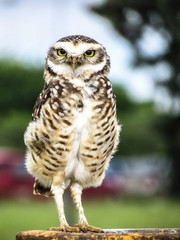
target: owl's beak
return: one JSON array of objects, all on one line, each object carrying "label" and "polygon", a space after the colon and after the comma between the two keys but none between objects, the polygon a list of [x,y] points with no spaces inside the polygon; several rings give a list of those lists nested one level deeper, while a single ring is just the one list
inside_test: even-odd
[{"label": "owl's beak", "polygon": [[77,61],[76,57],[73,57],[72,62],[73,73],[75,71],[76,63],[76,59]]}]

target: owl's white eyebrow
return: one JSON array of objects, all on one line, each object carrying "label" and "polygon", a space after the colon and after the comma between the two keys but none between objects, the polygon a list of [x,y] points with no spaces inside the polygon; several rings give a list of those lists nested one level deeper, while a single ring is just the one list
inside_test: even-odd
[{"label": "owl's white eyebrow", "polygon": [[56,42],[54,46],[56,50],[57,49],[58,49],[62,48],[67,51],[67,52],[71,54],[75,54],[77,55],[81,54],[90,49],[96,50],[97,47],[95,47],[95,44],[81,43],[79,45],[75,46],[73,43],[69,42],[58,42],[57,43]]}]

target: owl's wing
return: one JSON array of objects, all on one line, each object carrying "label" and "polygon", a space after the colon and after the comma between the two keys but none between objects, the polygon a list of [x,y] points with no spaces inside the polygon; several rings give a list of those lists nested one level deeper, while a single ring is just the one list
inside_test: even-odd
[{"label": "owl's wing", "polygon": [[50,102],[51,106],[55,100],[59,105],[59,109],[61,109],[61,101],[62,97],[63,87],[60,83],[60,80],[54,80],[48,83],[45,83],[44,87],[37,100],[35,104],[33,109],[32,120],[35,121],[40,117],[40,114],[42,106],[47,102],[50,97],[52,101]]},{"label": "owl's wing", "polygon": [[50,99],[50,93],[51,95],[50,88],[51,88],[50,84],[45,84],[43,89],[36,101],[36,102],[33,108],[32,119],[33,121],[37,120],[40,116],[40,112],[42,105],[44,105],[48,99],[49,97]]}]

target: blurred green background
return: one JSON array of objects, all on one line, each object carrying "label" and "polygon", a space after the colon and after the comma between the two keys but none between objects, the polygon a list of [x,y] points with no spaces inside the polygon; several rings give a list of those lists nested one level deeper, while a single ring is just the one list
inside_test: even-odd
[{"label": "blurred green background", "polygon": [[[106,34],[107,36],[107,44],[112,62],[112,72],[110,76],[117,99],[117,112],[119,121],[122,125],[122,130],[119,147],[107,173],[107,177],[103,186],[98,190],[100,194],[95,198],[98,193],[91,189],[85,193],[84,198],[85,213],[90,224],[105,228],[180,227],[180,67],[180,1],[174,0],[141,1],[125,0],[77,1],[69,0],[65,2],[54,0],[39,1],[29,0],[25,2],[21,0],[12,1],[0,0],[0,7],[2,23],[0,42],[0,111],[0,211],[1,215],[0,226],[1,239],[12,239],[18,231],[34,229],[45,229],[49,227],[58,225],[58,219],[54,201],[45,199],[33,197],[31,191],[32,179],[27,180],[28,176],[25,171],[23,163],[25,146],[23,140],[23,134],[31,118],[32,108],[43,86],[43,69],[42,56],[45,56],[49,46],[59,38],[70,34],[83,34],[94,38],[106,46]],[[67,204],[66,209],[70,223],[74,223],[77,217],[67,194],[65,198]],[[98,32],[94,25],[94,21],[98,23],[104,30]],[[122,56],[116,56],[116,48],[113,52],[113,45],[117,47],[117,54],[122,49]],[[85,20],[76,23],[79,16]],[[122,57],[121,62],[116,61],[116,57]],[[49,45],[43,44],[43,39],[48,41]],[[113,68],[117,64],[117,70]],[[10,182],[12,175],[14,179]],[[86,19],[89,25],[85,24]]]},{"label": "blurred green background", "polygon": [[[115,228],[165,228],[180,228],[180,202],[176,199],[153,198],[147,199],[129,199],[109,199],[98,201],[85,201],[84,204],[85,213],[88,220],[89,224],[106,229]],[[14,239],[15,235],[20,231],[33,230],[45,230],[53,226],[59,226],[56,207],[53,201],[46,201],[42,203],[38,201],[16,201],[1,201],[0,209],[2,221],[0,225],[0,232],[4,239]],[[68,221],[71,223],[77,222],[77,218],[72,210]],[[73,221],[71,215],[73,212]]]}]

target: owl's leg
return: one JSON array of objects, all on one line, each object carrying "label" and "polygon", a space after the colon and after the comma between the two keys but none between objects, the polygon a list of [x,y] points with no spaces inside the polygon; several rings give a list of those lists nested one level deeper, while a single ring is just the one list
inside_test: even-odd
[{"label": "owl's leg", "polygon": [[82,186],[80,184],[76,183],[72,183],[70,190],[71,190],[71,194],[73,199],[74,204],[75,204],[79,214],[79,223],[75,225],[75,227],[79,227],[80,231],[85,232],[89,231],[94,232],[102,232],[102,229],[95,227],[89,225],[87,221],[84,213],[84,209],[83,209],[81,197],[82,193]]},{"label": "owl's leg", "polygon": [[68,223],[67,222],[65,215],[64,210],[63,196],[65,188],[65,184],[60,185],[62,186],[53,186],[51,187],[57,207],[59,217],[60,221],[60,227],[53,227],[48,230],[55,231],[72,232],[76,231],[77,233],[78,229],[77,227],[70,227]]}]

